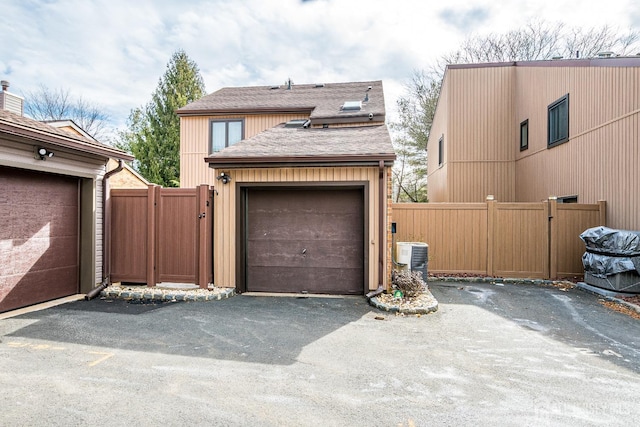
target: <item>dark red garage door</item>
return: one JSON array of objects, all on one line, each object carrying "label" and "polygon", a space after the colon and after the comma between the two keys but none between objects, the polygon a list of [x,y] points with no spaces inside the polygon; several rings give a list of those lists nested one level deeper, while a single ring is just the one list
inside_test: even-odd
[{"label": "dark red garage door", "polygon": [[246,290],[265,292],[300,292],[332,294],[364,294],[364,202],[362,189],[306,189],[248,189],[246,196]]},{"label": "dark red garage door", "polygon": [[5,311],[77,293],[78,289],[78,236],[79,200],[78,179],[5,167],[0,166],[0,311]]}]

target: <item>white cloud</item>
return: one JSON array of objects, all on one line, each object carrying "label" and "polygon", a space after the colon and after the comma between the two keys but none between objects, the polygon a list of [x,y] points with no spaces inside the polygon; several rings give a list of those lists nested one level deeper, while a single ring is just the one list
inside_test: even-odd
[{"label": "white cloud", "polygon": [[193,0],[186,2],[166,0],[49,0],[11,0],[3,2],[3,12],[0,16],[0,78],[11,80],[13,92],[20,93],[32,90],[40,84],[53,88],[64,87],[76,95],[104,106],[117,126],[122,126],[130,110],[148,101],[173,52],[183,48],[199,66],[209,92],[224,86],[237,86],[279,84],[289,77],[298,83],[383,79],[388,112],[392,117],[395,101],[413,70],[429,68],[445,53],[455,49],[466,36],[517,28],[533,18],[563,21],[570,25],[591,27],[607,24],[624,29],[639,24],[640,8],[633,0],[610,0],[605,3],[574,0],[525,0],[518,2],[503,0],[450,0],[445,3],[423,2],[408,0],[319,0],[302,2],[298,0]]}]

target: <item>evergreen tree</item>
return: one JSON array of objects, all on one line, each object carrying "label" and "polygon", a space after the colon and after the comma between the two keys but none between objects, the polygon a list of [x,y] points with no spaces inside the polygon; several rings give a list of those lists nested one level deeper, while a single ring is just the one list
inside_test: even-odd
[{"label": "evergreen tree", "polygon": [[143,107],[133,109],[130,114],[126,130],[119,133],[119,141],[116,145],[120,148],[130,151],[136,158],[134,166],[139,173],[149,181],[167,187],[179,187],[180,167],[180,125],[176,110],[191,102],[201,98],[205,93],[204,83],[196,63],[190,59],[183,50],[178,50],[173,54],[164,74],[160,79],[149,103]]}]

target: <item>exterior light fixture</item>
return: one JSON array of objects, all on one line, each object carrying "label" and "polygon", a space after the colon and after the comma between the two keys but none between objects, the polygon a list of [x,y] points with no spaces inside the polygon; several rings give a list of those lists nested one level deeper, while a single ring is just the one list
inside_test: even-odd
[{"label": "exterior light fixture", "polygon": [[224,172],[221,172],[219,176],[218,175],[217,180],[222,181],[223,184],[226,184],[230,182],[231,180],[231,176]]},{"label": "exterior light fixture", "polygon": [[54,152],[50,151],[43,147],[37,147],[36,150],[36,159],[45,160],[54,156]]}]

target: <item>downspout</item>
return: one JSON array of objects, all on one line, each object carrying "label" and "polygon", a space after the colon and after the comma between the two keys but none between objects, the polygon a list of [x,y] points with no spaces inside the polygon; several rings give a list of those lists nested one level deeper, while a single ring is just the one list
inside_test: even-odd
[{"label": "downspout", "polygon": [[102,275],[103,279],[101,284],[97,287],[93,289],[85,295],[85,300],[90,300],[96,297],[109,285],[110,269],[110,242],[107,237],[107,225],[110,225],[110,215],[107,221],[108,211],[106,204],[107,194],[109,190],[108,183],[108,179],[113,175],[121,171],[124,167],[124,161],[119,158],[119,163],[116,168],[110,171],[106,172],[103,178],[102,205],[103,210],[102,233],[102,258],[103,262],[102,267],[103,270]]},{"label": "downspout", "polygon": [[385,196],[385,184],[384,161],[380,159],[379,164],[379,228],[378,232],[379,234],[378,242],[379,240],[379,274],[378,287],[377,289],[366,294],[366,298],[372,298],[384,292],[383,282],[384,272],[385,236],[386,211],[385,208],[386,201]]}]

